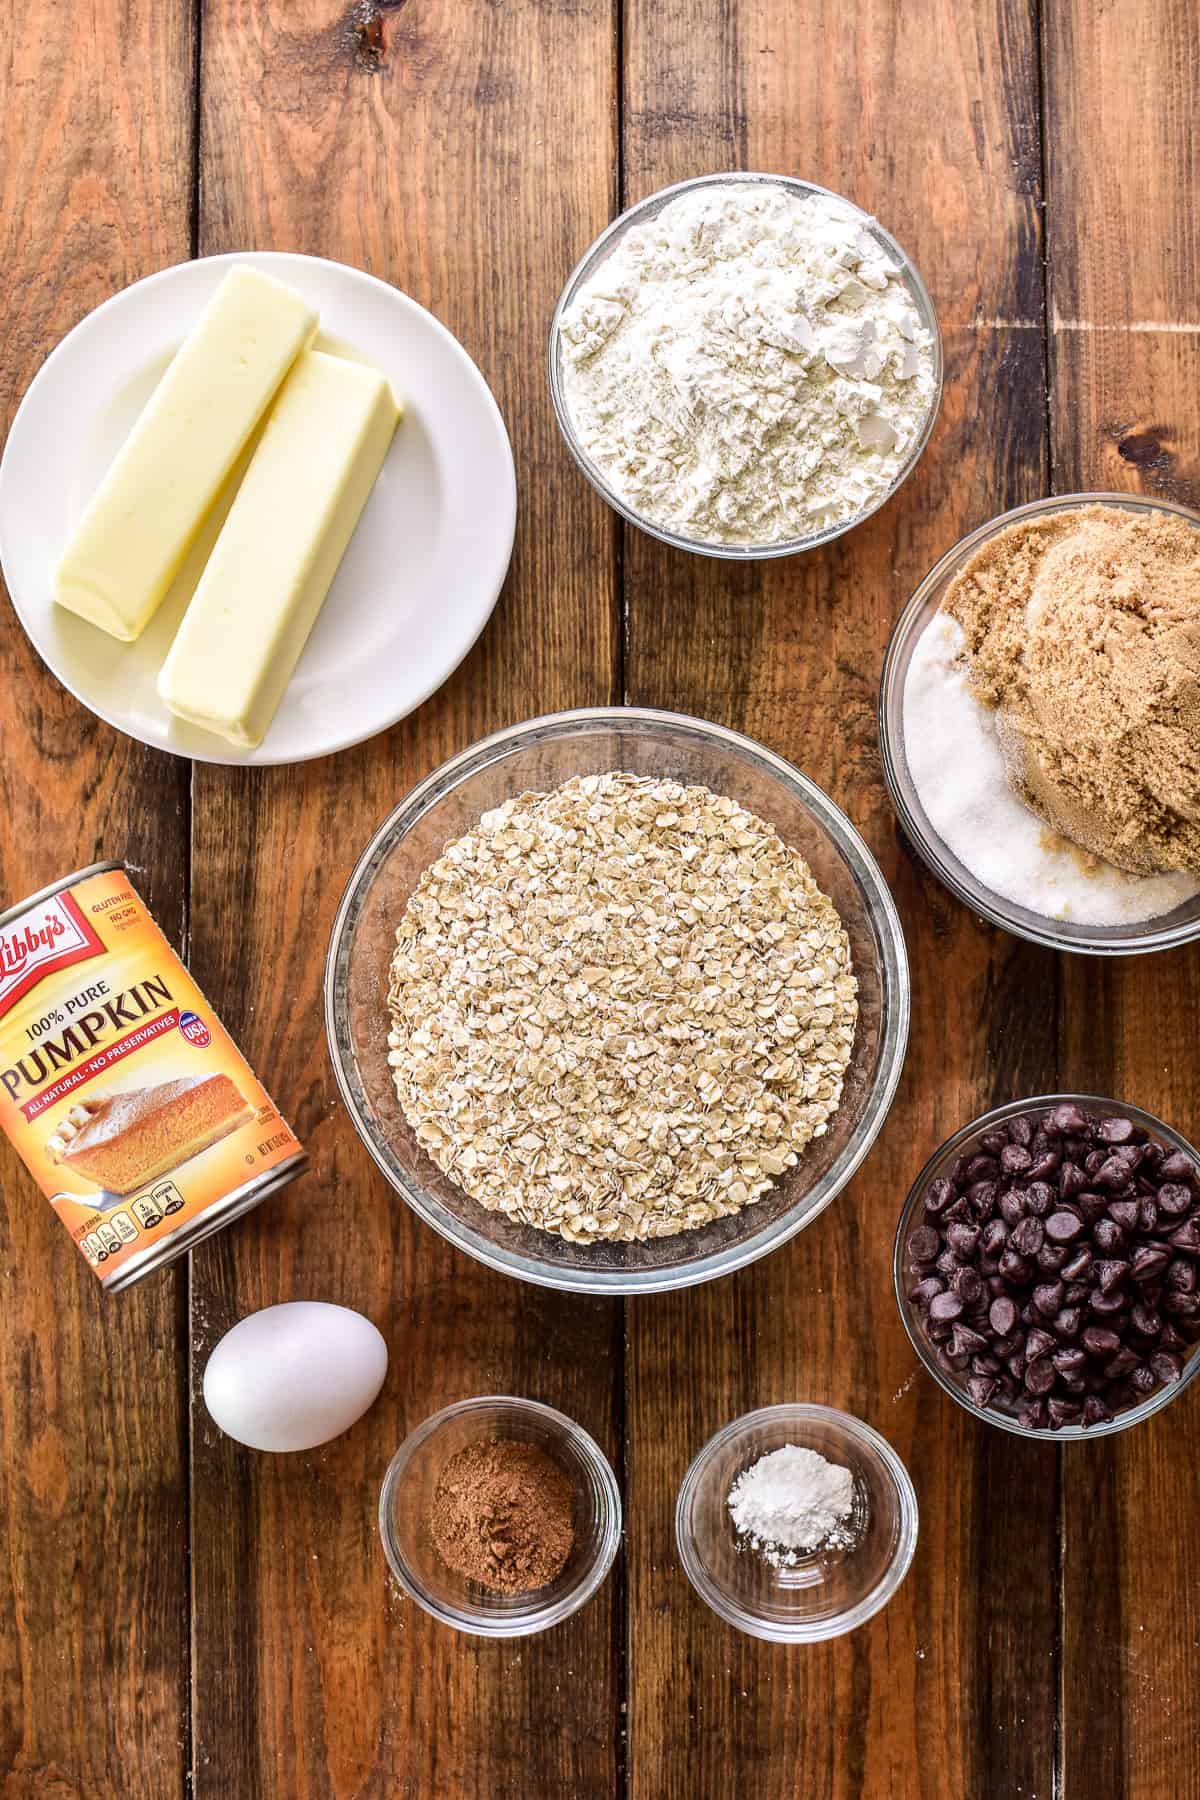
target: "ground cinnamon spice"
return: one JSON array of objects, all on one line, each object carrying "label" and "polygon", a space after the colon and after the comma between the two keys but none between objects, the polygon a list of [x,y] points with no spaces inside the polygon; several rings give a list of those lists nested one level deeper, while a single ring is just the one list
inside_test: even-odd
[{"label": "ground cinnamon spice", "polygon": [[447,1568],[499,1594],[518,1594],[546,1585],[562,1571],[574,1543],[574,1495],[569,1477],[545,1452],[530,1442],[503,1439],[470,1444],[449,1460],[438,1481],[429,1522],[434,1543]]},{"label": "ground cinnamon spice", "polygon": [[1094,505],[1017,523],[986,544],[958,574],[943,604],[966,634],[971,692],[995,714],[1012,787],[1050,826],[1086,851],[1133,873],[1200,870],[1200,532],[1176,515]]}]

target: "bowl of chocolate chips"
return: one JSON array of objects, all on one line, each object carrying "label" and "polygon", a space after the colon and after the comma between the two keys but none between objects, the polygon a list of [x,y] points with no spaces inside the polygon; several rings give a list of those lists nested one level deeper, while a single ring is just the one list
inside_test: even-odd
[{"label": "bowl of chocolate chips", "polygon": [[1179,1394],[1200,1370],[1200,1155],[1179,1133],[1140,1109],[1095,1096],[1059,1095],[1012,1101],[963,1127],[927,1162],[909,1196],[898,1227],[894,1256],[895,1286],[902,1319],[922,1362],[946,1392],[977,1417],[1023,1436],[1062,1439],[1111,1434],[1150,1416]]}]

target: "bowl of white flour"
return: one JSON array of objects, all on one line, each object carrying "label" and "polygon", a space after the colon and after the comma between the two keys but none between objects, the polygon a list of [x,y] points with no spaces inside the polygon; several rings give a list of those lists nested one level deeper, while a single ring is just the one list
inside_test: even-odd
[{"label": "bowl of white flour", "polygon": [[942,393],[942,347],[934,308],[920,275],[893,237],[852,202],[806,181],[774,175],[729,173],[692,180],[661,190],[620,216],[591,246],[565,284],[549,332],[549,377],[555,412],[569,448],[593,487],[628,521],[674,547],[720,558],[754,560],[794,554],[834,539],[879,510],[911,472],[929,439]]}]

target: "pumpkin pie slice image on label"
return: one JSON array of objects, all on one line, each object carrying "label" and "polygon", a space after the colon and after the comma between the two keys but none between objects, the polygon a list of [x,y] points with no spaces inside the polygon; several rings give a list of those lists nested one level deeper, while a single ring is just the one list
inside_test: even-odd
[{"label": "pumpkin pie slice image on label", "polygon": [[207,1149],[256,1116],[252,1108],[227,1074],[217,1074],[166,1081],[153,1086],[93,1096],[73,1109],[47,1143],[47,1151],[60,1166],[116,1196],[126,1196]]}]

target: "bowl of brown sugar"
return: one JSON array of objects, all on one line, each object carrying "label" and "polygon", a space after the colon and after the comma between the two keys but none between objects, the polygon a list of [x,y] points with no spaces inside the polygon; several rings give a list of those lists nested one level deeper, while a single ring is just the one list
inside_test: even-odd
[{"label": "bowl of brown sugar", "polygon": [[405,1593],[441,1622],[474,1635],[500,1637],[528,1636],[561,1622],[585,1604],[601,1585],[615,1557],[621,1534],[621,1503],[613,1468],[591,1436],[564,1415],[543,1404],[515,1397],[487,1396],[462,1401],[435,1414],[409,1435],[389,1466],[381,1493],[379,1519],[383,1546],[391,1571]]}]

